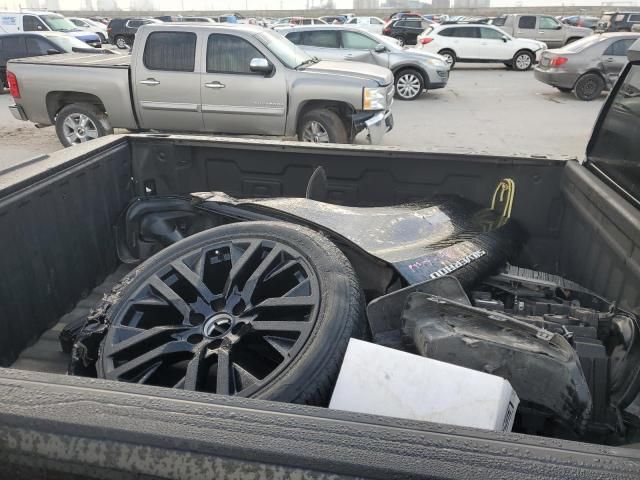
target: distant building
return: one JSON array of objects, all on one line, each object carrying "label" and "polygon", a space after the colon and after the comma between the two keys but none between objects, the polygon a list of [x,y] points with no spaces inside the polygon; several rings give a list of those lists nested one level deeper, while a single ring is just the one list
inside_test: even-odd
[{"label": "distant building", "polygon": [[380,1],[378,0],[354,0],[353,4],[353,8],[356,10],[361,10],[376,9],[380,7]]},{"label": "distant building", "polygon": [[471,9],[478,8],[490,8],[490,0],[454,0],[454,8],[467,8]]},{"label": "distant building", "polygon": [[451,0],[432,0],[432,5],[430,5],[434,8],[443,9],[447,9],[451,7]]}]

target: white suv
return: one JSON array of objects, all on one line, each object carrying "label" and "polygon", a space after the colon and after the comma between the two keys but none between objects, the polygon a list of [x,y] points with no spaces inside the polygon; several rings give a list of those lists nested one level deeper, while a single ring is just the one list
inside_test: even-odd
[{"label": "white suv", "polygon": [[451,67],[457,62],[483,63],[496,62],[502,62],[509,68],[521,71],[530,69],[539,59],[541,54],[546,48],[545,44],[536,40],[517,38],[512,37],[499,28],[490,25],[478,24],[454,24],[439,26],[425,30],[418,38],[417,44],[420,48],[444,56]]}]

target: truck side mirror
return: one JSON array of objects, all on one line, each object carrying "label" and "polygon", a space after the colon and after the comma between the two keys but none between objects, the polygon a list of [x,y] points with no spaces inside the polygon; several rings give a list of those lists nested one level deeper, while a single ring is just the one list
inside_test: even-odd
[{"label": "truck side mirror", "polygon": [[273,65],[270,64],[267,59],[263,58],[253,58],[250,62],[250,71],[256,73],[261,73],[265,75],[269,75],[273,70]]},{"label": "truck side mirror", "polygon": [[383,53],[387,51],[386,47],[382,44],[377,44],[374,49],[375,52],[378,53]]}]

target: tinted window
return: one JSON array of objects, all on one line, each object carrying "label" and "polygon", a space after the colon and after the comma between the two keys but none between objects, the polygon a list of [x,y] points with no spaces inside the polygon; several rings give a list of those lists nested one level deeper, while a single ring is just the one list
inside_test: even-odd
[{"label": "tinted window", "polygon": [[640,65],[634,65],[615,97],[594,142],[591,156],[597,166],[614,181],[637,199],[640,199],[640,159],[637,154],[640,150]]},{"label": "tinted window", "polygon": [[619,40],[610,45],[607,49],[604,54],[614,56],[626,56],[628,51],[630,47],[637,39],[622,39],[624,40]]},{"label": "tinted window", "polygon": [[128,22],[127,25],[130,28],[137,28],[141,26],[143,22],[139,20],[132,20]]},{"label": "tinted window", "polygon": [[252,74],[249,67],[252,59],[264,57],[254,46],[242,38],[230,35],[220,34],[214,34],[209,36],[207,48],[207,72],[215,72],[241,74]]},{"label": "tinted window", "polygon": [[26,39],[26,43],[27,53],[31,56],[47,55],[49,49],[56,49],[46,41],[42,39],[30,37]]},{"label": "tinted window", "polygon": [[502,40],[503,36],[505,35],[504,32],[498,31],[490,28],[482,27],[480,28],[481,38],[486,39],[497,39]]},{"label": "tinted window", "polygon": [[454,32],[452,36],[459,38],[479,38],[480,36],[479,27],[460,27],[455,29],[454,28]]},{"label": "tinted window", "polygon": [[422,28],[421,23],[420,21],[412,20],[405,20],[405,25],[406,27],[415,28]]},{"label": "tinted window", "polygon": [[48,30],[44,25],[37,17],[29,15],[25,15],[23,18],[23,31],[36,31],[40,30],[41,31]]},{"label": "tinted window", "polygon": [[304,45],[319,47],[324,48],[339,48],[338,30],[317,30],[315,31],[310,31],[304,32]]},{"label": "tinted window", "polygon": [[446,28],[448,29],[441,30],[438,34],[439,36],[452,37],[454,36],[456,28]]},{"label": "tinted window", "polygon": [[22,39],[22,37],[5,37],[0,39],[1,42],[0,47],[0,58],[3,64],[9,59],[25,57],[26,53]]},{"label": "tinted window", "polygon": [[640,22],[640,14],[632,14],[634,15],[630,15],[628,21],[631,22]]},{"label": "tinted window", "polygon": [[523,16],[519,18],[518,27],[522,29],[535,29],[536,25],[536,17],[534,16]]},{"label": "tinted window", "polygon": [[150,34],[147,40],[143,57],[144,65],[149,69],[154,70],[177,71],[194,71],[195,61],[196,41],[197,37],[194,33],[171,32],[155,32]]},{"label": "tinted window", "polygon": [[343,48],[352,49],[373,50],[379,42],[359,33],[344,31],[342,34],[342,42]]},{"label": "tinted window", "polygon": [[553,18],[544,16],[545,17],[540,17],[539,26],[540,29],[557,29],[560,24]]},{"label": "tinted window", "polygon": [[302,32],[291,32],[286,35],[287,39],[293,43],[297,45],[301,44],[302,40]]}]

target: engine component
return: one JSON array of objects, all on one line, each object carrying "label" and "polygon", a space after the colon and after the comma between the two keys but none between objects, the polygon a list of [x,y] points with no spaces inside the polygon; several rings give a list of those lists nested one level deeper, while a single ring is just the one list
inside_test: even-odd
[{"label": "engine component", "polygon": [[279,222],[248,222],[214,228],[181,240],[160,252],[129,274],[102,310],[101,322],[108,327],[97,364],[97,376],[107,379],[291,402],[322,404],[326,402],[350,337],[363,336],[364,322],[361,291],[351,266],[340,250],[322,235],[303,227]]},{"label": "engine component", "polygon": [[592,402],[588,386],[579,363],[578,356],[567,340],[561,335],[547,331],[507,315],[475,308],[423,293],[410,293],[402,315],[403,331],[409,344],[416,347],[421,355],[438,360],[500,376],[508,380],[514,388],[524,407],[530,407],[546,415],[550,414],[567,430],[582,434],[591,415]]}]

